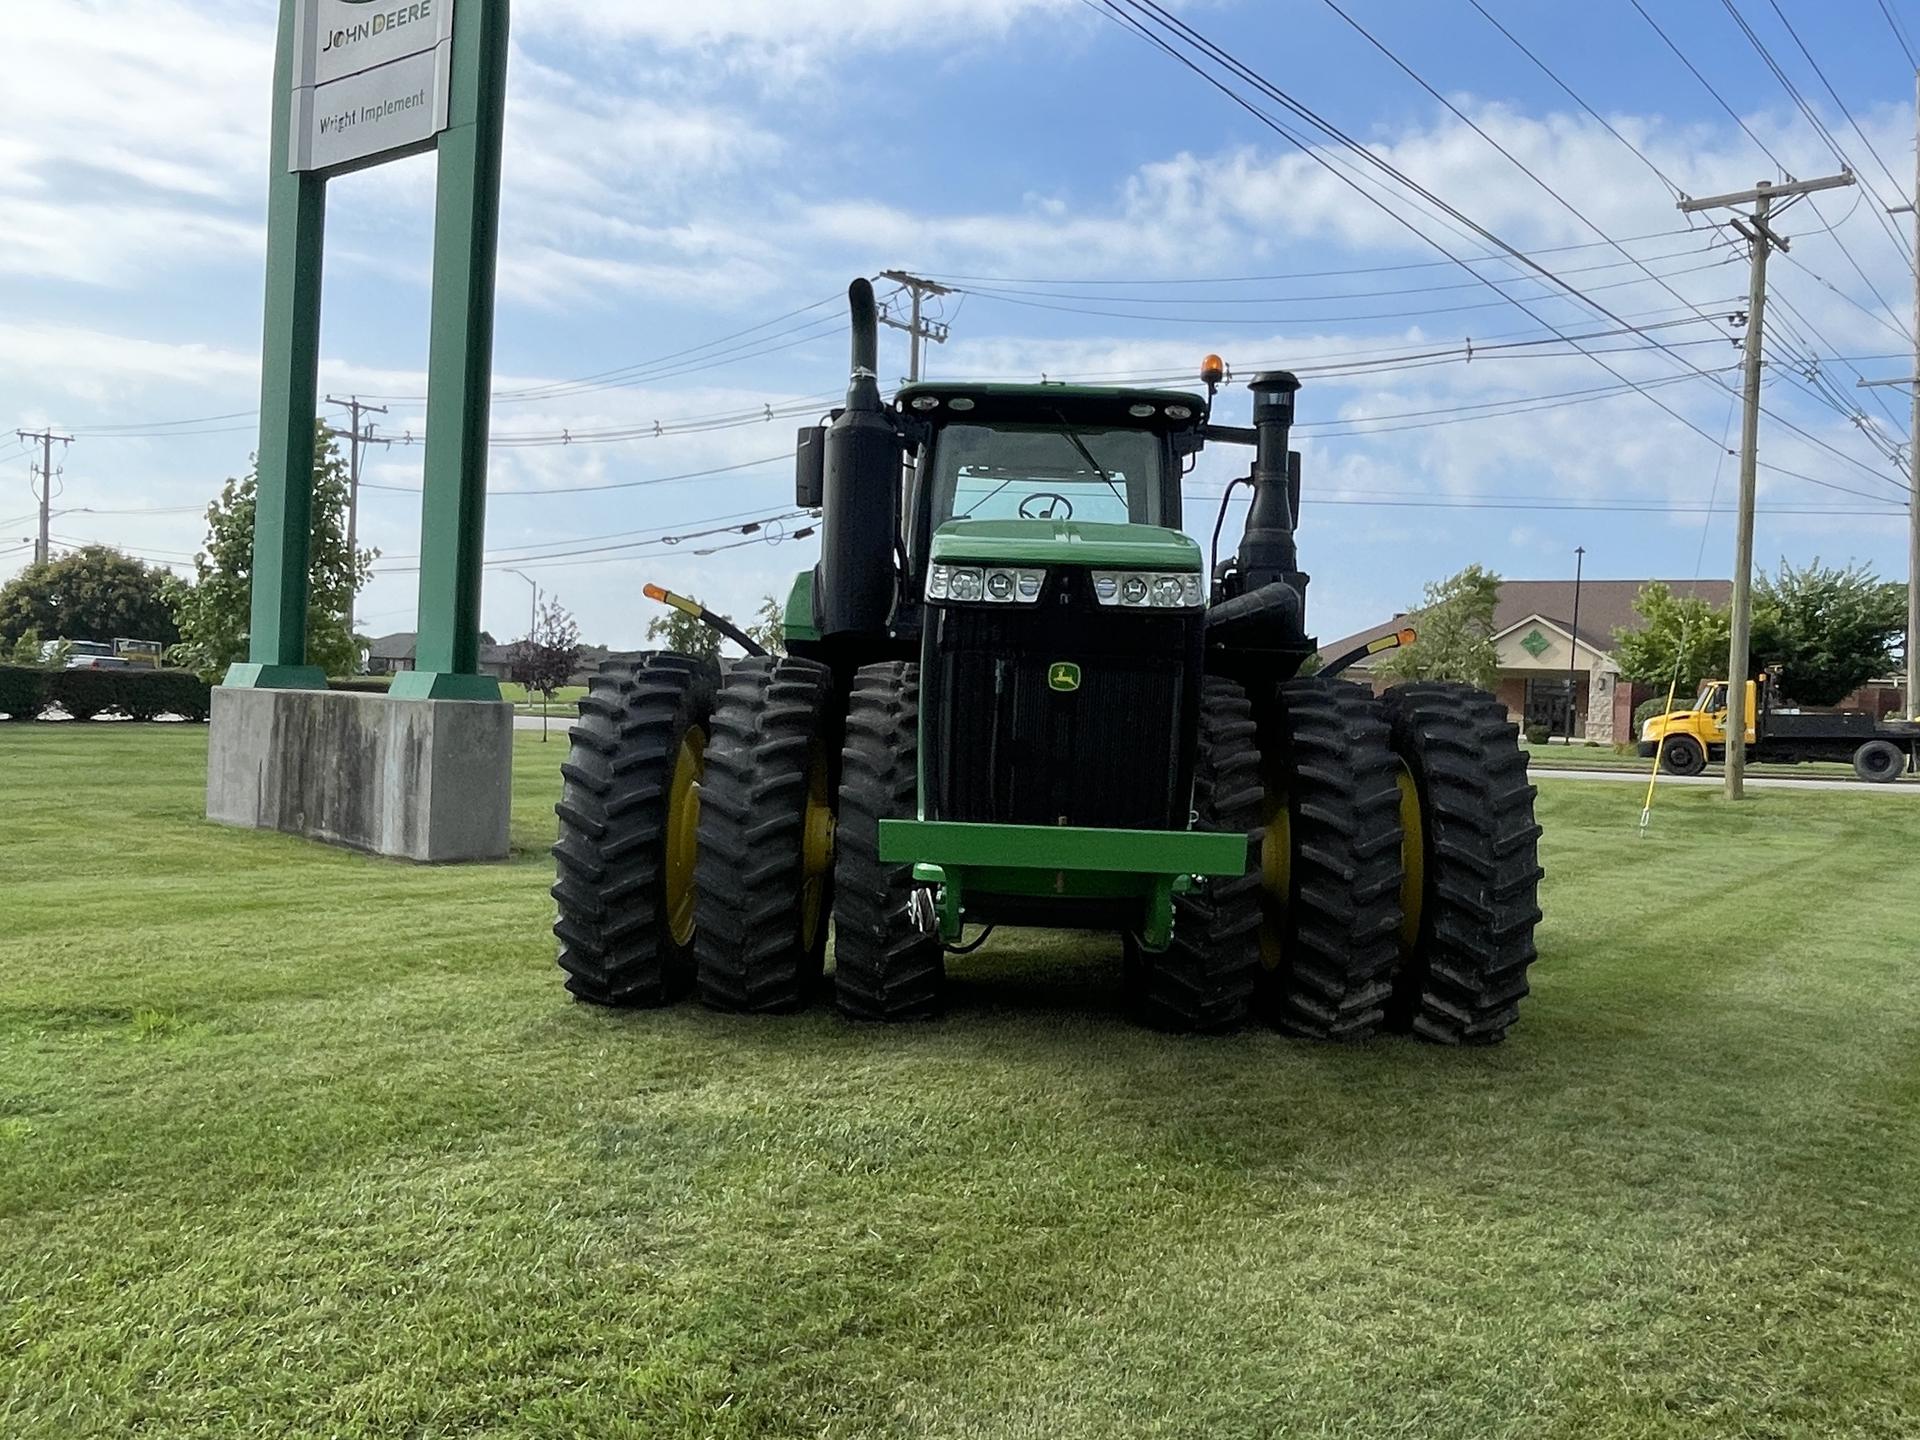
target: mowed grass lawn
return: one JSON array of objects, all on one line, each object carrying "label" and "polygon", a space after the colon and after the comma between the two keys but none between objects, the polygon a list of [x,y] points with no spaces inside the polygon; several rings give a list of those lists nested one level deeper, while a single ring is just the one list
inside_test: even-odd
[{"label": "mowed grass lawn", "polygon": [[1357,1436],[1372,1437],[1913,1436],[1920,1428],[1920,808],[1910,794],[1762,793],[1730,812],[1708,791],[1666,793],[1643,840],[1632,786],[1549,781],[1540,799],[1548,882],[1534,995],[1504,1048],[1454,1053],[1398,1041],[1334,1050],[1257,1032],[1211,1042],[1143,1033],[1118,1014],[1116,945],[1011,935],[956,966],[956,1014],[923,1029],[858,1029],[823,1009],[784,1019],[596,1011],[567,1001],[552,964],[546,854],[560,745],[520,736],[512,863],[436,872],[203,822],[204,730],[119,726],[0,728],[0,1436]]}]

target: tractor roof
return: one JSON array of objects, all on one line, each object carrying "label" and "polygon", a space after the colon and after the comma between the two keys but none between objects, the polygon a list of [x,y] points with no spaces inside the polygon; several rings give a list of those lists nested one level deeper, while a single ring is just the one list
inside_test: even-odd
[{"label": "tractor roof", "polygon": [[[1203,424],[1207,408],[1206,398],[1196,393],[1166,389],[1038,383],[975,383],[922,381],[901,387],[894,399],[895,407],[929,420],[961,422],[1012,421],[1054,422],[1061,411],[1071,423],[1162,429],[1191,429]],[[955,407],[954,401],[973,401],[969,407]],[[916,405],[920,398],[938,403]]]}]

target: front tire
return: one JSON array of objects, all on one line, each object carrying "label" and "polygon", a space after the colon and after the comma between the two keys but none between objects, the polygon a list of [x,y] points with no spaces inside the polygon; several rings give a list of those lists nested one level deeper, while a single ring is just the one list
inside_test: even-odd
[{"label": "front tire", "polygon": [[555,856],[558,958],[567,989],[581,1000],[608,1006],[660,1006],[689,991],[694,975],[693,853],[701,774],[718,673],[712,665],[683,655],[662,653],[644,656],[633,666],[593,676],[579,709],[564,773]]},{"label": "front tire", "polygon": [[878,824],[885,819],[912,819],[917,810],[919,666],[909,662],[865,666],[856,673],[850,698],[842,758],[834,868],[834,982],[838,1008],[850,1018],[888,1023],[934,1018],[941,1010],[944,985],[944,948],[939,935],[921,923],[928,907],[916,906],[912,864],[882,861],[878,853]]},{"label": "front tire", "polygon": [[1666,739],[1661,746],[1661,762],[1663,767],[1675,776],[1688,777],[1700,775],[1707,766],[1707,754],[1699,742],[1688,736],[1674,736]]},{"label": "front tire", "polygon": [[1262,1007],[1275,1024],[1295,1034],[1338,1042],[1370,1038],[1385,1018],[1400,931],[1401,841],[1396,762],[1378,702],[1368,691],[1351,683],[1307,678],[1286,682],[1260,733],[1265,803],[1261,848],[1265,914],[1260,940],[1263,966]]},{"label": "front tire", "polygon": [[716,1009],[760,1013],[796,1010],[809,1000],[821,976],[829,912],[833,832],[831,769],[834,685],[829,669],[808,659],[767,657],[732,662],[715,703],[700,810],[695,945],[701,1000]]},{"label": "front tire", "polygon": [[1527,970],[1537,956],[1533,933],[1539,920],[1538,826],[1534,818],[1535,787],[1527,782],[1527,754],[1502,702],[1476,688],[1444,682],[1417,682],[1390,689],[1383,698],[1394,750],[1404,767],[1400,782],[1407,877],[1401,963],[1390,1013],[1392,1027],[1444,1045],[1497,1044],[1517,1018],[1519,1001],[1528,993]]},{"label": "front tire", "polygon": [[[1247,1020],[1260,977],[1261,871],[1254,862],[1242,876],[1208,877],[1194,891],[1174,897],[1174,930],[1168,949],[1158,954],[1145,950],[1131,933],[1124,940],[1129,993],[1135,1012],[1144,1023],[1163,1030],[1220,1033],[1238,1028]],[[1237,682],[1210,676],[1204,682],[1199,723],[1193,798],[1195,830],[1236,833],[1251,838],[1261,827],[1262,792],[1257,731],[1250,702]]]}]

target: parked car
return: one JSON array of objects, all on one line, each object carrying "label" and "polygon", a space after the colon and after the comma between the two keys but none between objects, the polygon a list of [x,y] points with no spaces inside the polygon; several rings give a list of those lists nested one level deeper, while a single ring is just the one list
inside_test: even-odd
[{"label": "parked car", "polygon": [[70,656],[65,668],[70,669],[93,668],[100,669],[123,668],[133,668],[132,662],[122,657],[106,655],[89,655]]}]

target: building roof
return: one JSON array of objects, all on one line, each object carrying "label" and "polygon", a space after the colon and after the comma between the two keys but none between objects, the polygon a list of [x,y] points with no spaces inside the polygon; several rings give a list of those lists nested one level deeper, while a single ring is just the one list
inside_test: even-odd
[{"label": "building roof", "polygon": [[417,632],[393,632],[369,641],[369,657],[373,659],[411,659],[414,653]]},{"label": "building roof", "polygon": [[[1592,650],[1611,654],[1615,630],[1639,628],[1640,620],[1632,605],[1642,589],[1653,580],[1584,580],[1579,587],[1578,640]],[[1575,583],[1571,580],[1503,580],[1494,615],[1494,634],[1501,633],[1534,616],[1551,622],[1569,634],[1576,633],[1572,620]],[[1668,580],[1664,581],[1678,596],[1696,595],[1715,608],[1729,604],[1732,588],[1730,580]],[[1323,645],[1320,654],[1325,661],[1396,629],[1407,619],[1404,611],[1369,628]]]}]

